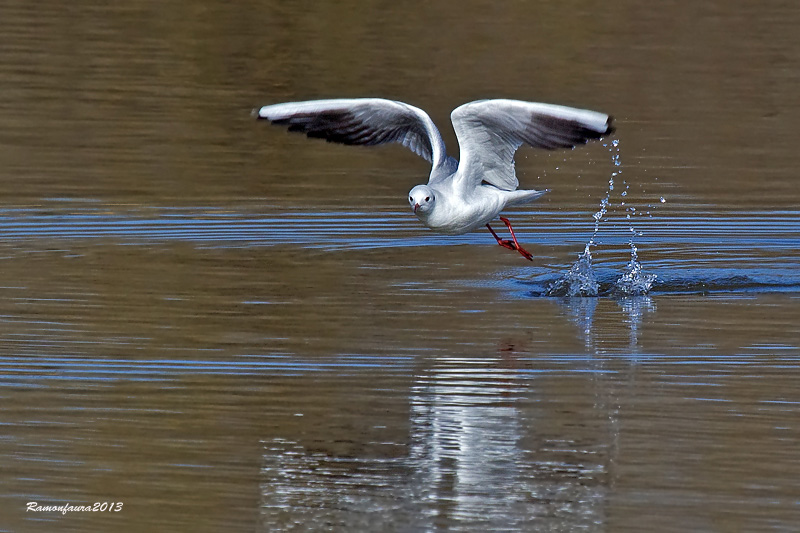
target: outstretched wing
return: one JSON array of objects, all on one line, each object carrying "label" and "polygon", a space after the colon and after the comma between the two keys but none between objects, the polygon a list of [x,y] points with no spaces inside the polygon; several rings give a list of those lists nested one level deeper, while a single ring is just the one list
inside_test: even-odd
[{"label": "outstretched wing", "polygon": [[357,99],[333,99],[283,103],[261,107],[257,118],[270,120],[273,124],[289,126],[289,131],[301,132],[312,138],[322,138],[328,141],[350,145],[376,145],[397,142],[432,163],[434,170],[448,164],[444,143],[438,130],[428,115],[422,110],[401,102],[376,98],[361,98]]},{"label": "outstretched wing", "polygon": [[613,132],[612,118],[602,113],[556,105],[512,100],[497,99],[471,102],[454,109],[451,118],[460,146],[459,178],[468,180],[467,186],[477,186],[482,180],[504,190],[515,190],[518,186],[513,160],[515,151],[524,143],[544,149],[571,148]]}]

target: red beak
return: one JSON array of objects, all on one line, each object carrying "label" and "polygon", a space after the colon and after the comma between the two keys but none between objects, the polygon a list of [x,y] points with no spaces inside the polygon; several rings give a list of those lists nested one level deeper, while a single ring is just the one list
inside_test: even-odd
[{"label": "red beak", "polygon": [[420,205],[419,203],[415,203],[413,210],[415,214],[417,209],[418,209]]}]

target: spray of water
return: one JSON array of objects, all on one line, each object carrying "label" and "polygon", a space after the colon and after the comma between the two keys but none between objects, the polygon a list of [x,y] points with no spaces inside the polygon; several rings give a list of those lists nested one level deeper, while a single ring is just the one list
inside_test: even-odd
[{"label": "spray of water", "polygon": [[[615,181],[622,173],[620,155],[620,141],[616,139],[609,144],[615,170],[611,173],[606,193],[600,203],[600,208],[594,215],[594,230],[583,251],[564,276],[549,287],[547,294],[551,296],[597,296],[599,292],[599,285],[592,266],[591,246],[596,246],[601,222],[607,214],[610,206],[610,198],[615,186]],[[638,251],[634,242],[634,237],[642,235],[633,227],[633,218],[636,214],[636,209],[627,199],[629,186],[624,180],[625,188],[621,194],[620,207],[625,207],[630,236],[629,242],[631,257],[622,275],[613,285],[612,292],[624,295],[638,295],[647,294],[656,279],[656,275],[644,273],[638,258]]]},{"label": "spray of water", "polygon": [[[632,203],[626,200],[630,185],[624,180],[625,189],[621,194],[620,206],[625,207],[626,219],[630,236],[628,243],[631,255],[630,259],[621,277],[616,280],[613,287],[615,293],[626,295],[643,295],[648,293],[657,277],[655,274],[650,274],[643,272],[641,264],[638,259],[638,250],[634,241],[637,236],[643,235],[635,229],[633,219],[636,214],[636,209]],[[616,163],[618,164],[619,160],[619,152],[617,143]]]},{"label": "spray of water", "polygon": [[623,274],[614,284],[614,292],[627,296],[634,295],[644,295],[648,293],[657,277],[655,274],[645,273],[638,259],[638,251],[632,237],[630,243],[631,251],[631,258],[627,265]]},{"label": "spray of water", "polygon": [[549,296],[597,296],[599,292],[599,285],[592,266],[592,259],[588,243],[587,242],[584,252],[580,254],[577,260],[563,276],[549,287],[546,293]]}]

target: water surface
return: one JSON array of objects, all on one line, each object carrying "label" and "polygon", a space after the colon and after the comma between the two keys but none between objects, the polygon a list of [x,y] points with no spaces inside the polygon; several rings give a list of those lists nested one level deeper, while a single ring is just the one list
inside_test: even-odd
[{"label": "water surface", "polygon": [[[5,531],[436,531],[514,530],[577,531],[791,530],[800,522],[797,383],[800,360],[800,191],[795,170],[800,9],[790,2],[681,2],[658,5],[494,5],[472,1],[419,7],[348,2],[331,7],[278,2],[192,5],[146,2],[132,5],[9,3],[3,11],[0,120],[0,236],[0,398],[2,402],[0,530]],[[404,193],[427,178],[428,164],[399,147],[361,149],[314,142],[252,120],[250,110],[267,102],[339,96],[386,96],[428,109],[457,156],[448,118],[452,108],[476,98],[508,97],[590,107],[616,116],[618,150],[608,140],[570,152],[519,151],[516,170],[524,186],[553,189],[540,202],[507,213],[534,262],[497,246],[487,231],[449,238],[425,230],[408,210]],[[593,215],[608,192],[610,201],[591,252],[599,286],[610,287],[626,269],[632,235],[644,270],[658,276],[647,296],[546,297],[547,289],[567,272],[594,233]],[[121,512],[85,513],[25,512],[31,501],[46,505],[124,502]]]}]

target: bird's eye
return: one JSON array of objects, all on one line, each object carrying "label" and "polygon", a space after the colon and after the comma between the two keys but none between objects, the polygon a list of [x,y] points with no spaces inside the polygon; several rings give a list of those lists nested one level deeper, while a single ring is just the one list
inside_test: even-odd
[{"label": "bird's eye", "polygon": [[429,201],[430,199],[429,195],[428,197],[425,198],[425,201]]},{"label": "bird's eye", "polygon": [[413,197],[409,196],[409,201],[411,202],[415,201],[413,199]]}]

